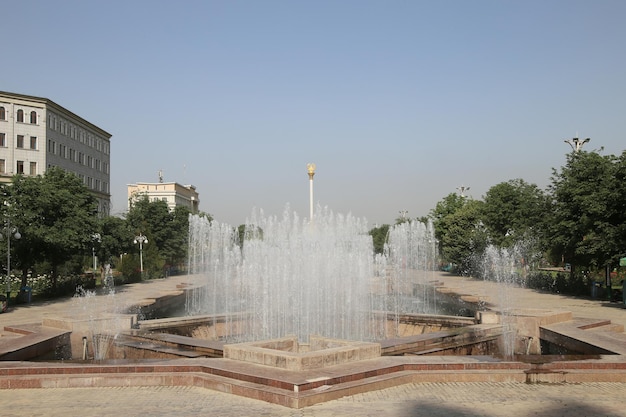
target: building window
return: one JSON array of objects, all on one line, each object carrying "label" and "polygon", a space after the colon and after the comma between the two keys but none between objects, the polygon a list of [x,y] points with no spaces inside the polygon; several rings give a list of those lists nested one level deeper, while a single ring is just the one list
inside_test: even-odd
[{"label": "building window", "polygon": [[17,174],[23,174],[24,172],[24,161],[17,160]]},{"label": "building window", "polygon": [[29,175],[33,176],[37,175],[37,163],[35,162],[30,162],[29,167],[30,168]]},{"label": "building window", "polygon": [[17,112],[17,122],[22,122],[23,124],[24,118],[24,113],[22,109],[19,109]]},{"label": "building window", "polygon": [[6,134],[4,133],[0,133],[0,147],[6,147]]},{"label": "building window", "polygon": [[53,154],[56,153],[56,142],[52,140],[48,140],[48,152]]},{"label": "building window", "polygon": [[6,111],[4,107],[2,106],[0,106],[0,120],[6,120]]},{"label": "building window", "polygon": [[24,148],[24,136],[22,135],[17,135],[17,142],[16,147],[19,148]]},{"label": "building window", "polygon": [[30,123],[33,124],[37,124],[37,115],[36,111],[31,111],[30,116]]},{"label": "building window", "polygon": [[35,150],[37,149],[37,137],[31,136],[30,139],[30,149]]},{"label": "building window", "polygon": [[5,168],[5,161],[4,159],[0,159],[0,174],[4,174],[6,173]]}]

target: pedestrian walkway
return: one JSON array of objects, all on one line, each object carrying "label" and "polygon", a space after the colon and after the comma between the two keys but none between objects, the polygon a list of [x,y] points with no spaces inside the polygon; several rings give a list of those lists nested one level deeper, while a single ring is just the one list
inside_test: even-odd
[{"label": "pedestrian walkway", "polygon": [[[626,416],[626,407],[623,403],[626,393],[626,383],[538,384],[479,382],[473,383],[413,383],[346,397],[298,410],[210,390],[186,386],[47,389],[0,390],[0,416],[108,416],[114,414],[128,416],[193,416],[202,415],[225,416],[339,416],[353,415],[382,417],[381,416],[565,416],[569,417],[592,416]],[[626,309],[618,303],[548,294],[521,288],[503,288],[494,283],[437,273],[432,278],[441,284],[470,296],[488,298],[490,303],[515,308],[557,309],[571,311],[575,317],[607,318],[617,323],[626,325]],[[118,294],[120,301],[128,304],[174,291],[180,286],[194,283],[195,277],[183,276],[129,285],[119,289]],[[19,306],[0,316],[0,325],[40,322],[45,315],[63,315],[72,307],[73,299]]]},{"label": "pedestrian walkway", "polygon": [[376,417],[399,416],[450,417],[456,416],[473,417],[483,416],[488,417],[504,416],[527,417],[533,416],[550,417],[625,417],[626,411],[623,401],[626,390],[626,383],[598,383],[546,385],[531,385],[515,383],[414,383],[377,391],[355,395],[297,410],[246,398],[194,387],[151,387],[0,390],[1,416],[38,416],[89,417],[118,415],[127,417],[138,416],[161,416],[194,417],[202,415],[215,416],[337,417],[344,416]]}]

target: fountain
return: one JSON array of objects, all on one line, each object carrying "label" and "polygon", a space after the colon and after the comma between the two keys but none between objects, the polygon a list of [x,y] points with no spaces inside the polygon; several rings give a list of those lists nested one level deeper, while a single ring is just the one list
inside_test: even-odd
[{"label": "fountain", "polygon": [[293,334],[304,341],[312,334],[338,339],[365,341],[381,340],[390,335],[387,324],[391,312],[397,319],[402,313],[421,312],[430,304],[428,298],[416,304],[415,287],[436,266],[436,250],[432,227],[418,222],[408,222],[391,229],[385,255],[375,257],[366,221],[349,215],[334,214],[331,210],[318,207],[313,221],[302,220],[287,207],[281,217],[264,216],[262,211],[256,210],[246,224],[243,242],[239,242],[237,231],[232,227],[195,216],[190,217],[190,266],[193,273],[206,275],[206,285],[191,296],[187,303],[188,315],[223,314],[227,317],[244,314],[249,318],[243,322],[235,320],[225,338],[229,341],[251,341],[273,339]]},{"label": "fountain", "polygon": [[504,357],[512,357],[517,354],[540,353],[539,336],[536,332],[531,334],[520,329],[520,318],[526,314],[519,309],[514,309],[510,307],[513,303],[511,296],[511,289],[515,287],[524,287],[526,279],[528,266],[528,243],[521,241],[509,248],[498,248],[491,244],[487,246],[482,254],[477,254],[479,257],[478,262],[479,278],[498,283],[498,303],[500,307],[496,310],[499,315],[499,321],[503,328],[502,345],[501,352]]},{"label": "fountain", "polygon": [[[437,250],[432,224],[407,222],[391,227],[383,254],[375,255],[365,219],[339,214],[318,206],[314,214],[312,204],[310,219],[302,219],[287,206],[281,216],[267,216],[260,210],[254,210],[241,233],[230,225],[191,215],[189,233],[189,280],[176,285],[176,290],[136,302],[132,308],[149,306],[151,316],[159,307],[170,308],[184,298],[186,317],[138,320],[137,315],[126,314],[117,307],[113,291],[99,300],[112,306],[93,315],[94,293],[86,292],[77,298],[70,317],[46,317],[43,324],[72,332],[71,353],[83,352],[82,363],[26,363],[21,355],[29,353],[27,348],[8,352],[4,357],[14,361],[0,367],[0,388],[172,385],[184,385],[209,388],[296,408],[346,396],[411,382],[465,382],[469,381],[566,382],[626,379],[626,360],[604,358],[608,354],[616,356],[626,354],[623,343],[602,342],[600,347],[588,342],[601,332],[582,333],[608,325],[604,320],[573,322],[570,312],[522,312],[504,308],[499,311],[480,311],[465,318],[443,315],[446,294],[484,308],[481,299],[441,287],[436,280]],[[483,260],[483,273],[501,284],[500,306],[507,306],[508,289],[516,281],[519,255],[489,247]],[[540,337],[559,344],[568,337],[577,348],[590,349],[583,361],[554,363],[549,360],[516,361],[515,353],[538,353]],[[30,328],[15,328],[32,339],[40,336]],[[308,165],[311,193],[315,165]],[[87,350],[89,336],[93,338],[91,355]],[[607,367],[615,372],[607,376]]]}]

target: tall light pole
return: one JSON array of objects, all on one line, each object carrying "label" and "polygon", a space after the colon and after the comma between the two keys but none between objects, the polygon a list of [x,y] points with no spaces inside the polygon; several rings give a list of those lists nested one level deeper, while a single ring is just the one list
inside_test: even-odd
[{"label": "tall light pole", "polygon": [[[7,212],[6,216],[5,229],[4,237],[6,237],[7,243],[7,265],[6,288],[6,306],[8,307],[10,298],[11,290],[10,271],[11,273],[11,236],[17,240],[21,238],[21,234],[19,232],[17,228],[11,226],[10,221],[10,216]],[[11,205],[5,201],[4,205],[8,207]],[[2,237],[1,233],[0,237]]]},{"label": "tall light pole", "polygon": [[463,186],[457,187],[457,189],[461,197],[465,197],[465,191],[467,191],[471,188],[470,187],[466,187],[462,185]]},{"label": "tall light pole", "polygon": [[569,144],[574,152],[579,152],[582,148],[584,144],[590,141],[590,137],[583,140],[580,140],[580,139],[576,137],[570,140],[564,140],[564,142]]},{"label": "tall light pole", "polygon": [[97,265],[97,260],[95,251],[95,247],[96,243],[101,243],[101,236],[99,233],[95,233],[91,235],[92,239],[92,250],[93,264],[93,268],[94,278],[95,276]]},{"label": "tall light pole", "polygon": [[140,271],[142,275],[143,273],[143,258],[142,254],[143,248],[143,244],[147,244],[148,240],[146,236],[140,233],[139,235],[134,238],[134,242],[135,244],[139,243],[140,253]]},{"label": "tall light pole", "polygon": [[307,169],[309,178],[310,192],[309,191],[310,197],[310,221],[314,220],[313,219],[313,178],[315,174],[315,171],[316,167],[315,163],[308,163],[307,165]]}]

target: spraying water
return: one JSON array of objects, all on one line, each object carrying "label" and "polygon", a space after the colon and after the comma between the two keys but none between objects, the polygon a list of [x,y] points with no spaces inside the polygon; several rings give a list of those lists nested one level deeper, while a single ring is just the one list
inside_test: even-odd
[{"label": "spraying water", "polygon": [[[190,272],[206,275],[206,285],[191,295],[187,302],[187,314],[219,314],[226,327],[232,324],[229,340],[264,340],[292,334],[305,341],[310,334],[350,340],[378,340],[389,334],[384,315],[417,306],[406,299],[415,297],[413,283],[420,279],[415,271],[432,270],[437,262],[432,228],[420,223],[406,223],[391,229],[385,255],[374,256],[372,239],[368,232],[366,220],[318,208],[313,222],[301,219],[287,207],[281,217],[267,216],[257,209],[246,223],[242,242],[234,227],[195,216],[190,216]],[[248,319],[234,321],[233,317],[244,313]]]},{"label": "spraying water", "polygon": [[503,355],[510,356],[514,354],[516,349],[515,343],[516,337],[516,324],[515,317],[510,306],[514,305],[511,294],[511,288],[517,286],[523,286],[525,282],[526,272],[528,267],[527,258],[527,251],[524,243],[521,242],[509,248],[498,248],[492,245],[488,245],[483,254],[479,265],[480,273],[482,278],[488,280],[498,282],[498,293],[500,309],[501,321],[504,328],[503,347]]}]

